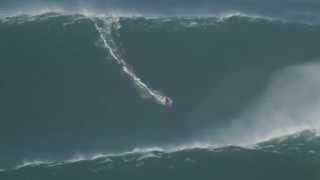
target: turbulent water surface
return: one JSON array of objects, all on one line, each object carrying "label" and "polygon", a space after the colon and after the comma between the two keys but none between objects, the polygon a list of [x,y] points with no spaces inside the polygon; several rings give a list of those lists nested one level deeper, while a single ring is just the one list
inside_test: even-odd
[{"label": "turbulent water surface", "polygon": [[319,178],[320,140],[313,131],[304,131],[290,136],[273,139],[269,141],[258,144],[255,148],[249,149],[231,146],[222,148],[189,149],[172,152],[165,152],[157,150],[152,150],[144,152],[133,152],[121,154],[107,155],[98,155],[90,159],[80,159],[58,162],[43,162],[37,161],[24,164],[14,169],[0,173],[0,177],[4,179],[29,179],[30,176],[33,179],[101,179],[109,178],[124,179],[196,179],[200,177],[203,179],[236,179],[240,178],[247,179],[315,179]]},{"label": "turbulent water surface", "polygon": [[0,97],[0,147],[0,180],[30,179],[34,180],[65,179],[244,179],[297,179],[315,180],[320,178],[320,139],[316,130],[319,126],[320,90],[320,25],[299,20],[249,15],[239,13],[223,16],[105,16],[56,13],[47,13],[39,15],[21,15],[0,18],[0,80],[1,84]]}]

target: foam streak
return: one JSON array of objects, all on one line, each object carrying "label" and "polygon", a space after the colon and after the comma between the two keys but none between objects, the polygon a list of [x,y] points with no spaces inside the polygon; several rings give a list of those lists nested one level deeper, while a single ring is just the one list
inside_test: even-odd
[{"label": "foam streak", "polygon": [[151,98],[152,99],[156,102],[162,105],[167,106],[171,106],[172,104],[172,99],[153,89],[149,87],[134,73],[132,69],[130,69],[128,65],[124,59],[122,58],[118,52],[117,46],[112,37],[112,26],[119,21],[119,18],[111,18],[111,21],[106,20],[102,20],[101,25],[99,26],[97,21],[93,20],[94,25],[97,31],[99,32],[100,38],[102,40],[104,47],[116,62],[118,64],[122,67],[123,72],[132,80],[134,84],[142,94],[143,97]]}]

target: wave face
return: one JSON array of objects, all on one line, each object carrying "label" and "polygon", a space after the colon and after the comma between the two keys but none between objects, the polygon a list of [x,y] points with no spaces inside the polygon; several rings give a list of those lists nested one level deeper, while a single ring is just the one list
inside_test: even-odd
[{"label": "wave face", "polygon": [[33,179],[79,179],[92,179],[96,180],[108,178],[115,179],[196,179],[200,177],[203,179],[260,179],[264,180],[271,179],[290,179],[294,180],[305,179],[318,179],[320,176],[319,172],[320,148],[320,138],[312,131],[305,131],[285,137],[277,138],[258,144],[256,148],[250,149],[235,147],[228,147],[213,149],[191,149],[168,153],[157,151],[153,151],[141,153],[134,153],[119,155],[102,156],[89,160],[80,160],[72,162],[51,162],[35,163],[26,165],[13,170],[0,173],[1,179],[24,179],[27,177],[33,177]]},{"label": "wave face", "polygon": [[[319,179],[317,155],[319,143],[318,137],[310,131],[304,131],[303,136],[292,136],[284,141],[275,141],[259,144],[259,142],[310,128],[319,128],[319,87],[320,26],[238,14],[233,16],[205,17],[119,17],[49,14],[9,17],[0,19],[0,50],[1,54],[0,79],[2,86],[0,93],[0,116],[1,168],[13,167],[23,161],[32,162],[8,171],[0,171],[0,179],[21,179],[28,177],[43,179],[62,179],[66,177],[82,177],[86,179],[102,179],[107,177],[125,179],[132,177],[149,179],[178,177],[188,179],[194,179],[201,174],[206,179],[233,179],[237,176],[243,179]],[[96,158],[83,158],[83,161],[65,162],[69,157],[104,153],[127,152],[136,148],[144,149],[149,147],[157,147],[161,150]],[[253,149],[243,148],[254,144],[259,146]],[[304,135],[313,137],[310,141]],[[32,161],[38,159],[46,161]]]}]

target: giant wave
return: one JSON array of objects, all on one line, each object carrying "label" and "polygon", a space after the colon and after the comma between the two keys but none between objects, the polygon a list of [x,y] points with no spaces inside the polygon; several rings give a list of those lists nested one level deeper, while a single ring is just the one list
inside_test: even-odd
[{"label": "giant wave", "polygon": [[[38,175],[38,179],[74,176],[86,178],[100,178],[126,176],[126,173],[138,178],[144,176],[147,168],[163,170],[163,174],[152,171],[144,177],[169,178],[172,174],[188,179],[194,179],[195,175],[204,174],[211,177],[231,179],[241,175],[249,179],[262,178],[271,179],[272,174],[279,173],[283,177],[292,179],[304,177],[312,179],[320,175],[315,173],[317,169],[318,137],[314,132],[308,130],[298,134],[261,143],[263,141],[299,131],[318,127],[318,76],[319,38],[320,29],[319,25],[285,21],[261,16],[252,16],[241,14],[213,17],[117,17],[70,15],[51,13],[35,16],[19,16],[3,18],[0,24],[0,31],[5,43],[1,43],[3,61],[3,69],[13,69],[11,81],[5,84],[7,89],[24,89],[9,101],[17,102],[18,108],[30,113],[25,116],[29,121],[20,132],[28,134],[35,125],[40,129],[53,128],[52,133],[59,129],[69,129],[63,134],[67,138],[58,140],[55,150],[45,149],[49,154],[43,154],[39,158],[45,160],[47,156],[60,157],[59,153],[52,155],[64,148],[85,154],[96,149],[103,151],[119,152],[140,147],[155,147],[159,149],[136,151],[115,155],[103,155],[90,158],[80,156],[79,160],[59,161],[36,161],[19,166],[14,170],[5,171],[0,176],[11,178]],[[169,93],[175,101],[173,108],[169,110],[140,98],[131,82],[132,79],[143,97],[152,96],[157,103],[163,94],[153,88]],[[37,149],[47,145],[31,146],[20,158],[37,159]],[[126,61],[120,64],[135,70],[138,74],[121,72],[115,61]],[[25,138],[26,142],[34,143],[34,138],[43,135],[42,130],[35,130],[35,135]],[[10,124],[11,113],[2,116],[8,121],[7,130],[14,126],[14,121]],[[103,38],[109,38],[111,45],[106,58],[106,45]],[[271,175],[264,177],[259,176],[265,167],[269,169]],[[102,36],[99,30],[102,21],[105,28],[111,28]],[[291,166],[281,172],[273,168],[276,163],[281,168]],[[23,140],[13,139],[13,147],[17,147]],[[25,99],[24,93],[29,92],[33,93],[32,99]],[[83,141],[73,141],[82,134],[87,134]],[[181,172],[190,168],[198,172],[193,174]],[[53,140],[57,135],[52,135],[38,141]],[[80,144],[92,144],[85,151]],[[42,106],[45,101],[53,104],[47,108]],[[12,132],[4,130],[3,135],[10,136]],[[28,64],[23,68],[19,68],[18,63]],[[28,101],[33,102],[33,107],[26,106]],[[12,82],[29,82],[18,85]],[[84,102],[89,105],[75,106]],[[255,148],[244,148],[256,144]],[[225,174],[230,170],[236,174]],[[217,169],[212,176],[211,169]],[[23,73],[26,77],[20,77],[19,73]],[[265,164],[261,167],[254,167],[259,164]],[[293,169],[298,171],[289,173]],[[73,143],[78,145],[72,148]]]}]

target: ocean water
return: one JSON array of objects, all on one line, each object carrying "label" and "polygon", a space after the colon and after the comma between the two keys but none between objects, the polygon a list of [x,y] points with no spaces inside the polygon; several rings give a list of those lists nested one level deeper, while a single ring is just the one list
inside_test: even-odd
[{"label": "ocean water", "polygon": [[108,178],[115,179],[196,179],[200,177],[203,179],[295,179],[315,179],[319,178],[319,146],[320,140],[314,131],[303,131],[293,135],[277,138],[258,144],[253,148],[243,148],[234,146],[230,146],[221,148],[197,148],[168,152],[156,150],[129,152],[121,154],[98,155],[90,159],[74,159],[74,160],[51,162],[37,161],[26,163],[10,170],[6,170],[0,173],[1,179],[88,179],[104,179]]},{"label": "ocean water", "polygon": [[320,142],[318,132],[319,125],[320,89],[319,71],[320,67],[320,25],[314,22],[264,16],[256,16],[240,13],[216,16],[120,16],[50,13],[36,15],[20,15],[4,17],[0,20],[0,50],[1,54],[0,77],[0,120],[0,180],[41,179],[224,179],[298,179],[315,180],[320,178],[319,159]]}]

